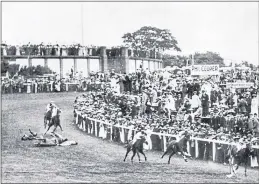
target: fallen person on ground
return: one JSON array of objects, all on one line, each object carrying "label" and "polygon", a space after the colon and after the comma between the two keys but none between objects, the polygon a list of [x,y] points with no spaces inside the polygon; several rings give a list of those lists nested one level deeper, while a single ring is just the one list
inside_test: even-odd
[{"label": "fallen person on ground", "polygon": [[43,146],[41,147],[48,146],[64,146],[75,145],[79,144],[75,141],[71,141],[66,138],[64,138],[60,135],[54,132],[53,131],[50,135],[53,137],[49,138],[43,136],[43,135],[39,137],[36,135],[38,134],[33,132],[29,129],[30,134],[29,135],[25,134],[21,139],[22,140],[38,140],[39,142],[34,144],[37,146]]},{"label": "fallen person on ground", "polygon": [[40,140],[41,141],[37,143],[34,145],[41,146],[64,146],[75,145],[79,144],[75,141],[70,141],[66,138],[64,138],[60,135],[54,132],[52,132],[51,136],[54,136],[51,138],[44,138]]}]

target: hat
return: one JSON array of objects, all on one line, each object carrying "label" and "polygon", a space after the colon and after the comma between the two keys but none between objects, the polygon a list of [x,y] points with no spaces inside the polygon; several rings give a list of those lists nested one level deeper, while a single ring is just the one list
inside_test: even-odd
[{"label": "hat", "polygon": [[236,139],[240,139],[240,137],[238,136],[233,137],[234,141]]}]

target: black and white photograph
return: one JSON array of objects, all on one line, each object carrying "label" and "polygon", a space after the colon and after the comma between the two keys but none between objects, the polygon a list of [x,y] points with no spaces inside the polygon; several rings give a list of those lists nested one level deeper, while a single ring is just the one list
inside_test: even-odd
[{"label": "black and white photograph", "polygon": [[247,2],[233,1],[97,1],[1,1],[1,160],[1,183],[259,183],[259,16],[259,0]]}]

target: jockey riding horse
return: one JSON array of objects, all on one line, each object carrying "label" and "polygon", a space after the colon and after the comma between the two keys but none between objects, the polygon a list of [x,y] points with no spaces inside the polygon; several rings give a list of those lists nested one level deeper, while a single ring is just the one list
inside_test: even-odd
[{"label": "jockey riding horse", "polygon": [[142,131],[137,134],[139,134],[138,139],[137,137],[134,141],[128,142],[130,143],[126,146],[127,150],[124,160],[124,163],[127,157],[129,152],[132,151],[133,151],[133,154],[131,158],[131,162],[133,163],[133,158],[134,158],[136,153],[137,153],[139,160],[140,163],[140,158],[139,153],[140,153],[145,157],[145,161],[147,161],[147,158],[143,151],[143,145],[144,143],[148,144],[146,140],[146,133],[145,135],[144,131]]},{"label": "jockey riding horse", "polygon": [[251,144],[246,142],[243,146],[237,145],[241,143],[229,145],[227,158],[229,159],[230,168],[231,174],[226,176],[228,177],[232,177],[234,173],[235,176],[237,172],[237,170],[242,163],[244,163],[245,169],[245,176],[247,176],[247,167],[250,156],[252,156],[254,155],[254,151]]},{"label": "jockey riding horse", "polygon": [[173,140],[169,142],[166,150],[162,156],[161,158],[163,158],[167,153],[171,152],[170,156],[169,157],[168,164],[170,164],[171,157],[176,153],[180,152],[182,156],[186,162],[188,161],[186,157],[192,157],[188,154],[186,154],[187,152],[187,141],[191,140],[190,139],[190,134],[186,131],[182,132],[181,132],[177,140]]},{"label": "jockey riding horse", "polygon": [[46,114],[44,118],[44,122],[45,128],[47,124],[47,120],[49,120],[48,128],[46,132],[44,133],[46,134],[50,128],[54,125],[55,128],[53,129],[53,133],[59,125],[60,128],[62,132],[63,131],[60,123],[60,116],[61,110],[55,105],[51,102],[49,105],[48,103],[47,110]]}]

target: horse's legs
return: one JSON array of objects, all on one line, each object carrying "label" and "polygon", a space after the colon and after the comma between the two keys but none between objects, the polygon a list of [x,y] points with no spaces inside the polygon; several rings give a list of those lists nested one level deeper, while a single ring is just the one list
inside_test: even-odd
[{"label": "horse's legs", "polygon": [[245,177],[247,177],[247,162],[245,162]]},{"label": "horse's legs", "polygon": [[147,161],[147,158],[143,151],[143,150],[138,151],[145,157],[145,161]]},{"label": "horse's legs", "polygon": [[53,131],[52,132],[54,133],[56,131],[57,127],[55,124]]},{"label": "horse's legs", "polygon": [[139,164],[141,162],[139,152],[137,149],[136,152],[139,160]]},{"label": "horse's legs", "polygon": [[63,130],[60,124],[58,125],[60,128],[62,132]]},{"label": "horse's legs", "polygon": [[46,127],[47,121],[45,117],[44,118],[44,129],[46,129]]},{"label": "horse's legs", "polygon": [[169,152],[168,148],[161,157],[162,158]]},{"label": "horse's legs", "polygon": [[129,152],[130,152],[130,148],[127,148],[127,151],[124,159],[124,163],[127,157]]},{"label": "horse's legs", "polygon": [[175,154],[174,150],[170,155],[169,157],[168,164],[170,164],[171,157]]},{"label": "horse's legs", "polygon": [[186,156],[182,150],[181,152],[181,156],[184,158],[185,162],[188,162],[187,158],[186,157]]},{"label": "horse's legs", "polygon": [[52,126],[53,125],[49,126],[47,130],[44,134],[45,135],[49,130]]},{"label": "horse's legs", "polygon": [[133,159],[136,153],[136,150],[132,150],[133,152],[133,154],[131,158],[131,162],[133,163]]}]

